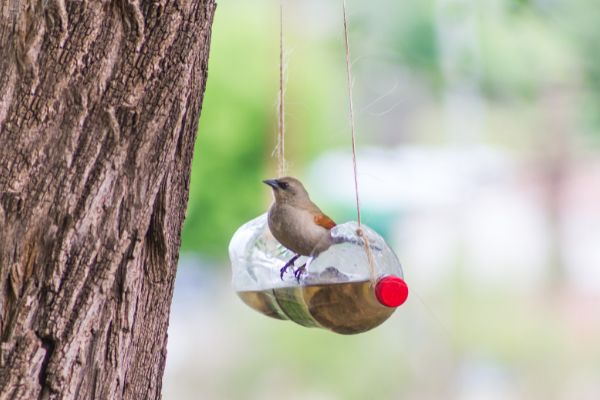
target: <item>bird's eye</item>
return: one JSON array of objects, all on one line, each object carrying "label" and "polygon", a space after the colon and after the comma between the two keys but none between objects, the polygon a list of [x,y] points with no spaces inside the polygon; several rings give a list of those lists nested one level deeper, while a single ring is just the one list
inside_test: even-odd
[{"label": "bird's eye", "polygon": [[279,184],[280,188],[284,190],[288,189],[289,185],[288,183],[284,182],[279,182]]}]

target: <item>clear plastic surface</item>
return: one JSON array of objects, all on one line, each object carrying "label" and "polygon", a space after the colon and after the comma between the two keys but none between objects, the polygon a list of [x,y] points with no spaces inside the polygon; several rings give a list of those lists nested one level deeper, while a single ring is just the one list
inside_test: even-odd
[{"label": "clear plastic surface", "polygon": [[230,243],[229,250],[233,273],[232,278],[234,288],[245,303],[257,311],[274,318],[291,320],[303,326],[325,328],[343,334],[352,334],[366,331],[382,323],[394,312],[395,308],[382,305],[375,295],[374,282],[385,276],[403,277],[402,268],[395,254],[378,234],[363,224],[362,231],[367,236],[374,262],[370,265],[363,238],[357,234],[358,223],[350,222],[338,225],[331,230],[333,244],[325,251],[313,257],[300,257],[294,264],[294,269],[306,264],[306,269],[299,279],[295,278],[291,268],[281,278],[280,270],[295,254],[283,247],[269,231],[266,213],[238,228]]}]

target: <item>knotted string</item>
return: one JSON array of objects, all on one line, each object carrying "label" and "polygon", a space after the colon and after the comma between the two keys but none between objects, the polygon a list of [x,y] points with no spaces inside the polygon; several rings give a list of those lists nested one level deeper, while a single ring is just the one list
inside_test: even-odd
[{"label": "knotted string", "polygon": [[369,266],[371,281],[374,283],[376,279],[376,266],[374,256],[372,252],[367,234],[362,229],[359,191],[357,165],[356,148],[356,133],[354,117],[353,83],[351,57],[348,28],[348,22],[346,0],[342,0],[343,21],[344,31],[345,52],[347,79],[347,86],[349,102],[349,115],[351,131],[352,151],[352,155],[354,182],[355,196],[357,215],[358,228],[356,232],[359,237],[363,238]]}]

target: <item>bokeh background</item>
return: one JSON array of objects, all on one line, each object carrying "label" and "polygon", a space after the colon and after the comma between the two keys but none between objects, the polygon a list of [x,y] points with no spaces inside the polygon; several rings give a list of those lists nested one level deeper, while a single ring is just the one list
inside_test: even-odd
[{"label": "bokeh background", "polygon": [[[382,0],[375,2],[348,0],[358,135],[358,158],[364,222],[382,234],[399,255],[412,291],[409,300],[383,326],[362,335],[344,336],[267,318],[246,307],[231,288],[226,246],[236,228],[268,209],[271,192],[260,181],[276,175],[275,141],[278,74],[278,2],[274,0],[229,0],[220,2],[214,23],[208,82],[194,160],[189,203],[171,318],[164,395],[165,400],[294,399],[304,400],[365,399],[493,399],[600,400],[600,58],[600,7],[597,0]],[[285,3],[287,62],[287,171],[304,180],[314,200],[336,221],[355,220],[340,0],[304,0]]]}]

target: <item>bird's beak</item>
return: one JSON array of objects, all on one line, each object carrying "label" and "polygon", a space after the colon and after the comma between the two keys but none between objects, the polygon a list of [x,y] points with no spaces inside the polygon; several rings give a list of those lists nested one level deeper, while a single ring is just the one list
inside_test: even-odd
[{"label": "bird's beak", "polygon": [[278,180],[274,179],[267,179],[262,182],[270,186],[274,189],[279,189],[280,187]]}]

